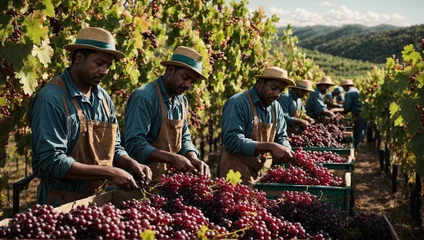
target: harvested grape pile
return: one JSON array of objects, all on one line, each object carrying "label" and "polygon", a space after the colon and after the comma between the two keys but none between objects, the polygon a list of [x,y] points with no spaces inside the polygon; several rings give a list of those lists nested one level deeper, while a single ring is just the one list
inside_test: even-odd
[{"label": "harvested grape pile", "polygon": [[118,208],[109,203],[102,206],[92,204],[88,206],[77,206],[68,213],[57,212],[53,207],[45,205],[36,205],[25,212],[16,215],[7,226],[0,227],[0,238],[77,239],[138,239],[142,238],[169,239],[226,239],[230,238],[243,239],[313,239],[338,238],[350,230],[345,227],[345,219],[341,217],[339,209],[335,209],[330,204],[323,202],[307,192],[284,192],[279,199],[267,200],[264,193],[239,184],[234,185],[222,178],[213,180],[188,173],[177,173],[171,176],[162,177],[161,183],[155,188],[156,194],[145,192],[147,198],[140,200],[131,200],[123,201]]},{"label": "harvested grape pile", "polygon": [[318,124],[314,124],[310,126],[303,131],[301,135],[297,135],[291,134],[289,141],[292,147],[326,147],[343,148],[347,148],[347,143],[342,131],[334,124],[324,125],[320,123]]},{"label": "harvested grape pile", "polygon": [[314,153],[322,154],[318,152],[311,152],[307,153],[299,148],[295,153],[293,157],[286,166],[286,167],[278,165],[273,166],[261,179],[260,181],[264,183],[290,183],[300,185],[312,185],[335,186],[341,186],[343,183],[341,178],[334,175],[330,173],[328,169],[322,166],[322,164],[316,164],[314,160],[318,158]]}]

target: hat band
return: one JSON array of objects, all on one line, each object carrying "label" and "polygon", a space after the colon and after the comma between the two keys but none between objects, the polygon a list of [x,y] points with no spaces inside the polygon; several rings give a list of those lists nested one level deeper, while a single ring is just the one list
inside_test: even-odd
[{"label": "hat band", "polygon": [[202,69],[202,63],[200,62],[198,62],[191,58],[181,54],[173,54],[171,58],[172,61],[176,61],[184,63],[200,71],[201,73]]},{"label": "hat band", "polygon": [[295,85],[298,87],[303,89],[307,89],[307,87],[305,86],[299,85]]},{"label": "hat band", "polygon": [[92,45],[92,46],[104,49],[108,49],[115,50],[115,46],[112,44],[95,40],[83,39],[77,39],[75,43],[76,44],[81,44]]}]

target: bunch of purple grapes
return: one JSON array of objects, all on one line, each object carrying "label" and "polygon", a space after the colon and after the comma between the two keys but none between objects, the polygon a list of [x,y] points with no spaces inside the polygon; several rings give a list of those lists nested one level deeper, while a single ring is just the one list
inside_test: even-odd
[{"label": "bunch of purple grapes", "polygon": [[345,148],[347,147],[346,140],[342,132],[336,125],[330,124],[326,126],[322,124],[313,124],[304,130],[301,135],[297,135],[291,134],[290,138],[290,142],[291,146],[298,147],[326,147]]},{"label": "bunch of purple grapes", "polygon": [[367,239],[384,240],[388,240],[392,239],[390,232],[390,228],[383,216],[378,214],[374,212],[366,213],[368,212],[358,212],[355,216],[349,219],[346,225],[345,230],[345,239]]},{"label": "bunch of purple grapes", "polygon": [[346,158],[341,157],[339,154],[328,151],[312,151],[308,150],[306,151],[301,148],[301,147],[296,150],[296,154],[299,158],[308,159],[312,159],[313,162],[320,163],[342,163],[346,162]]}]

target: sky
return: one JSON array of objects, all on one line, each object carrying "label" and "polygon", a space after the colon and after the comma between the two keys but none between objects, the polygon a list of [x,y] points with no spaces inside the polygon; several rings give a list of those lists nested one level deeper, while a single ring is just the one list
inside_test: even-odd
[{"label": "sky", "polygon": [[275,14],[281,19],[276,26],[285,26],[290,23],[293,26],[311,26],[316,25],[339,26],[347,24],[360,24],[368,26],[374,26],[382,24],[388,24],[398,26],[408,26],[420,24],[424,24],[424,12],[422,8],[424,1],[422,0],[332,0],[328,1],[322,0],[249,0],[249,9],[256,10],[263,6],[268,16]]}]

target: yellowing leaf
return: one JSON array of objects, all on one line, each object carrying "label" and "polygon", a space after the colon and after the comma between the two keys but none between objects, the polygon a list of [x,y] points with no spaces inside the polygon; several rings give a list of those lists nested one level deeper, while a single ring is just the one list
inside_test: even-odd
[{"label": "yellowing leaf", "polygon": [[397,126],[403,126],[404,125],[404,121],[402,117],[403,116],[400,116],[395,120],[394,125]]},{"label": "yellowing leaf", "polygon": [[26,26],[26,33],[32,41],[32,42],[36,44],[40,44],[41,40],[47,38],[48,28],[47,26],[43,26],[43,17],[40,13],[39,11],[35,11],[35,12],[27,16],[24,21],[23,26]]},{"label": "yellowing leaf", "polygon": [[39,61],[43,64],[44,67],[48,67],[48,65],[51,61],[51,57],[53,54],[54,50],[50,47],[48,38],[47,40],[43,41],[41,46],[39,47],[35,45],[34,46],[32,53],[33,56],[38,57]]},{"label": "yellowing leaf", "polygon": [[140,236],[142,240],[154,240],[155,238],[155,231],[147,229],[148,230],[145,230],[142,232]]},{"label": "yellowing leaf", "polygon": [[226,177],[226,181],[231,183],[233,185],[237,185],[235,184],[240,183],[242,182],[241,177],[241,175],[239,171],[235,172],[232,170],[231,170],[227,173]]},{"label": "yellowing leaf", "polygon": [[394,114],[399,111],[400,108],[399,105],[398,105],[394,102],[393,101],[390,105],[389,110],[390,108],[390,117],[393,117]]},{"label": "yellowing leaf", "polygon": [[0,42],[1,42],[3,46],[10,34],[11,35],[13,33],[14,29],[13,25],[11,24],[13,20],[12,16],[5,14],[1,14],[0,17]]},{"label": "yellowing leaf", "polygon": [[20,79],[20,83],[23,85],[23,89],[26,94],[30,94],[31,95],[34,91],[38,84],[37,74],[35,70],[38,66],[36,59],[31,55],[30,54],[26,60],[25,59],[24,65],[20,71],[16,73],[16,77]]},{"label": "yellowing leaf", "polygon": [[46,8],[43,10],[42,11],[43,14],[50,17],[54,17],[55,13],[53,4],[52,4],[51,0],[43,0],[42,2],[43,4]]},{"label": "yellowing leaf", "polygon": [[142,32],[144,32],[148,30],[149,26],[149,22],[146,20],[147,16],[146,14],[141,14],[141,16],[139,17],[134,17],[133,20],[134,23],[137,29],[138,29]]},{"label": "yellowing leaf", "polygon": [[198,230],[197,235],[197,239],[200,240],[207,240],[208,238],[206,236],[207,230],[208,232],[208,227],[204,225],[202,225],[201,229]]}]

